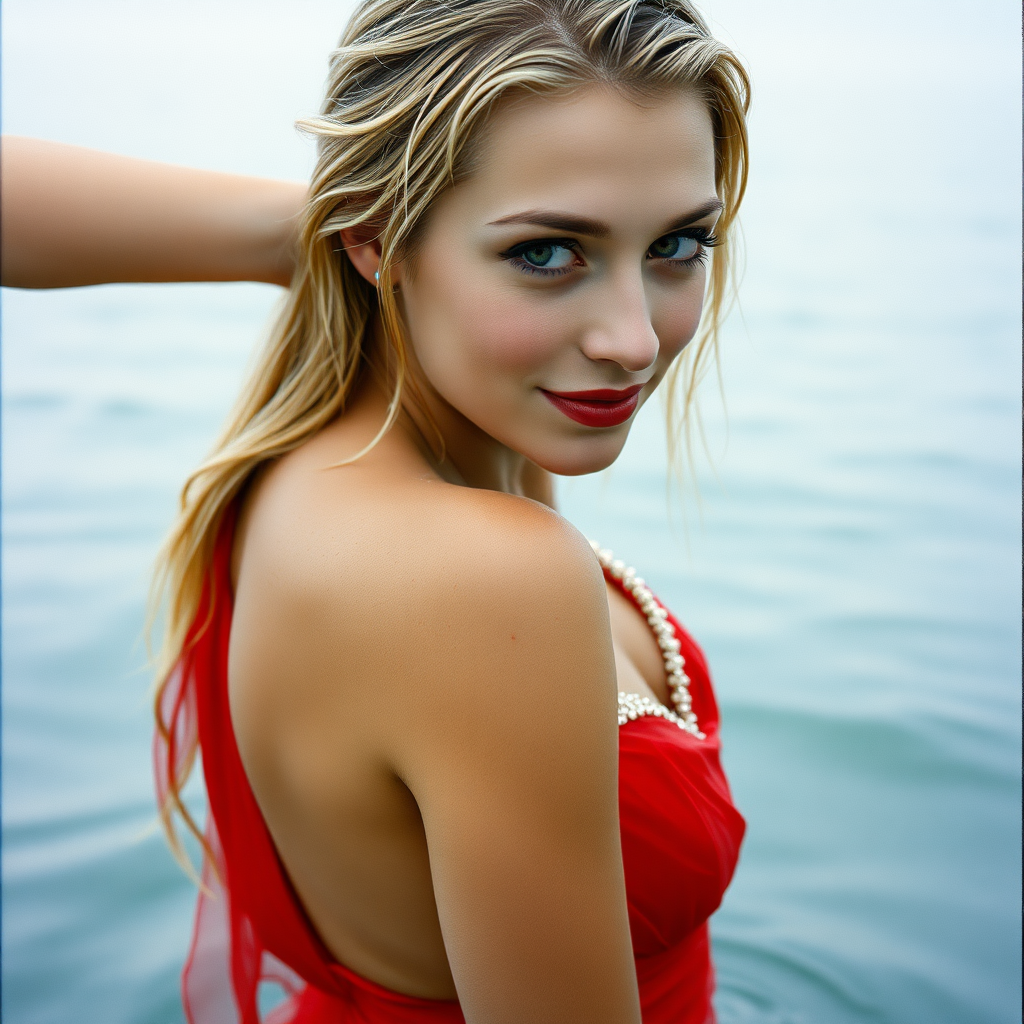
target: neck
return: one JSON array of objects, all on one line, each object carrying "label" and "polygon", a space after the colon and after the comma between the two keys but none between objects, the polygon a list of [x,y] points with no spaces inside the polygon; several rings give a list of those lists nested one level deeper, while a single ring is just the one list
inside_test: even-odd
[{"label": "neck", "polygon": [[528,467],[532,465],[524,456],[508,448],[483,431],[444,400],[419,374],[407,387],[399,426],[410,431],[437,473],[450,483],[520,495],[527,494]]},{"label": "neck", "polygon": [[[552,505],[551,477],[521,454],[512,450],[482,430],[447,402],[428,381],[410,348],[402,409],[395,427],[407,434],[439,476],[450,483],[529,497]],[[383,343],[378,324],[374,331],[374,345],[370,363],[378,388],[390,398],[393,390],[393,374],[384,370]]]}]

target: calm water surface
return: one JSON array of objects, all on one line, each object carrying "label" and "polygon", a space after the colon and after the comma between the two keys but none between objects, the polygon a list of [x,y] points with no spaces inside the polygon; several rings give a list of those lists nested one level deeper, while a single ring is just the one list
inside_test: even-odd
[{"label": "calm water surface", "polygon": [[[757,89],[751,129],[756,163],[744,222],[749,253],[742,314],[731,321],[722,352],[728,419],[709,380],[703,405],[714,470],[700,464],[701,505],[668,519],[660,412],[652,402],[613,471],[560,486],[564,514],[638,567],[706,645],[723,703],[727,768],[751,830],[735,882],[714,922],[722,1024],[1008,1024],[1019,1019],[1019,482],[1019,12],[1011,2],[866,3],[721,1],[705,7],[749,61]],[[167,1024],[181,1020],[176,991],[194,896],[152,825],[147,677],[140,637],[146,576],[182,478],[211,442],[278,291],[266,286],[108,287],[46,294],[3,292],[3,1019],[14,1024]],[[10,0],[3,5],[5,130],[214,168],[302,178],[311,156],[289,125],[315,107],[328,53],[349,4]]]}]

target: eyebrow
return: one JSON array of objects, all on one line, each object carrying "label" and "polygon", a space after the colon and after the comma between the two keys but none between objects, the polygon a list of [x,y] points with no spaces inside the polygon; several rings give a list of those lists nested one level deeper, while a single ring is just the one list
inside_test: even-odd
[{"label": "eyebrow", "polygon": [[[504,226],[514,224],[536,225],[566,232],[572,234],[580,234],[603,239],[611,234],[611,228],[604,222],[563,212],[539,210],[529,210],[514,214],[489,222],[489,226]],[[724,206],[721,200],[714,198],[675,220],[663,230],[662,235],[686,227],[712,214],[721,212]]]}]

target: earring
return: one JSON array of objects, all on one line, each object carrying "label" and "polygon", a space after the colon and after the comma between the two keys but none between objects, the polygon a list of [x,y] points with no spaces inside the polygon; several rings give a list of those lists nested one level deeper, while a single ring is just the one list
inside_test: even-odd
[{"label": "earring", "polygon": [[379,271],[374,273],[374,275],[376,286],[379,287],[380,280],[379,279]]}]

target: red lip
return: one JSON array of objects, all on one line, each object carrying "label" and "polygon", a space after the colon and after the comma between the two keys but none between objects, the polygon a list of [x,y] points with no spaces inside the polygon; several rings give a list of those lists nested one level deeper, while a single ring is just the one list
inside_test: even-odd
[{"label": "red lip", "polygon": [[573,392],[555,392],[539,389],[548,401],[569,418],[584,425],[594,427],[613,427],[625,422],[634,413],[639,401],[639,394],[645,385],[640,384],[621,390],[602,389]]}]

